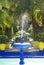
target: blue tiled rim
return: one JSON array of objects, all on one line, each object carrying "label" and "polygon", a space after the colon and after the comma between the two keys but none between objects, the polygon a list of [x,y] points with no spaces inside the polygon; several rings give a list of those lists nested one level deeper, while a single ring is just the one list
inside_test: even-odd
[{"label": "blue tiled rim", "polygon": [[[27,58],[44,58],[44,50],[42,51],[30,52],[24,52],[24,57]],[[10,52],[4,51],[0,51],[0,58],[19,58],[20,56],[20,52]]]}]

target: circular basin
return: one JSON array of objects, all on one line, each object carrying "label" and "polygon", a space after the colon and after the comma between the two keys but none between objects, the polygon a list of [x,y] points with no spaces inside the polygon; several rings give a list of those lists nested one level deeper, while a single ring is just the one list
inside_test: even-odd
[{"label": "circular basin", "polygon": [[24,49],[28,47],[28,46],[32,46],[31,45],[30,43],[13,43],[13,46],[15,46],[20,49]]}]

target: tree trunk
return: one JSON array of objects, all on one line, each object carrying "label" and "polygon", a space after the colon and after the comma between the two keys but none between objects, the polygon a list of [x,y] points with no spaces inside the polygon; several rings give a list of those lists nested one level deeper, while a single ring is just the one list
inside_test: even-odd
[{"label": "tree trunk", "polygon": [[7,28],[6,26],[5,31],[5,35],[7,35],[9,39],[10,38],[11,38],[12,33],[10,32],[12,32],[11,29],[12,28]]},{"label": "tree trunk", "polygon": [[36,35],[40,32],[40,28],[38,24],[37,25],[36,21],[34,17],[34,13],[32,16],[32,20],[33,30],[34,38],[36,38]]},{"label": "tree trunk", "polygon": [[14,32],[13,29],[13,25],[11,28],[11,33],[13,37]]},{"label": "tree trunk", "polygon": [[42,20],[42,30],[44,33],[44,13],[43,11]]}]

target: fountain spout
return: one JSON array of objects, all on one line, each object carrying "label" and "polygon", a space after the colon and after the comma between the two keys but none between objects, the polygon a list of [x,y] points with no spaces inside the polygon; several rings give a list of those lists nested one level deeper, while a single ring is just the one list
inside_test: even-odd
[{"label": "fountain spout", "polygon": [[20,38],[20,43],[23,43],[24,41],[24,39],[22,38]]}]

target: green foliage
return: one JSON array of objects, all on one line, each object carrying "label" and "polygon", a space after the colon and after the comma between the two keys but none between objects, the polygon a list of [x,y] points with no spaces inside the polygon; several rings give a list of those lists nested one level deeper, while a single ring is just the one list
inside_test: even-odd
[{"label": "green foliage", "polygon": [[7,8],[9,8],[10,4],[8,0],[0,0],[1,5],[0,6],[3,7],[3,6]]},{"label": "green foliage", "polygon": [[39,40],[44,42],[44,33],[39,33],[38,36]]},{"label": "green foliage", "polygon": [[0,35],[0,43],[2,43],[7,44],[5,43],[9,42],[9,40],[7,36],[5,35]]},{"label": "green foliage", "polygon": [[40,8],[36,7],[34,10],[34,16],[36,21],[39,26],[42,26],[42,10],[41,12]]},{"label": "green foliage", "polygon": [[44,33],[38,33],[38,34],[34,40],[39,41],[40,41],[44,42]]},{"label": "green foliage", "polygon": [[[19,22],[19,15],[23,12],[27,11],[29,14],[32,20],[31,14],[32,16],[32,12],[35,16],[36,22],[40,25],[38,26],[42,26],[42,13],[41,9],[42,11],[44,8],[44,0],[0,0],[0,27],[4,28],[3,29],[4,32],[7,27],[9,31],[10,28],[12,31],[12,26],[14,30],[14,34],[15,33],[17,32],[19,28],[18,29],[18,24],[17,19]],[[10,33],[10,32],[6,32],[9,33],[9,34],[6,35],[9,35]],[[40,11],[37,11],[37,10],[41,10]],[[0,31],[1,31],[1,30],[0,29]],[[12,33],[11,34],[12,36]]]},{"label": "green foliage", "polygon": [[2,27],[0,27],[0,35],[4,34],[3,33]]}]

